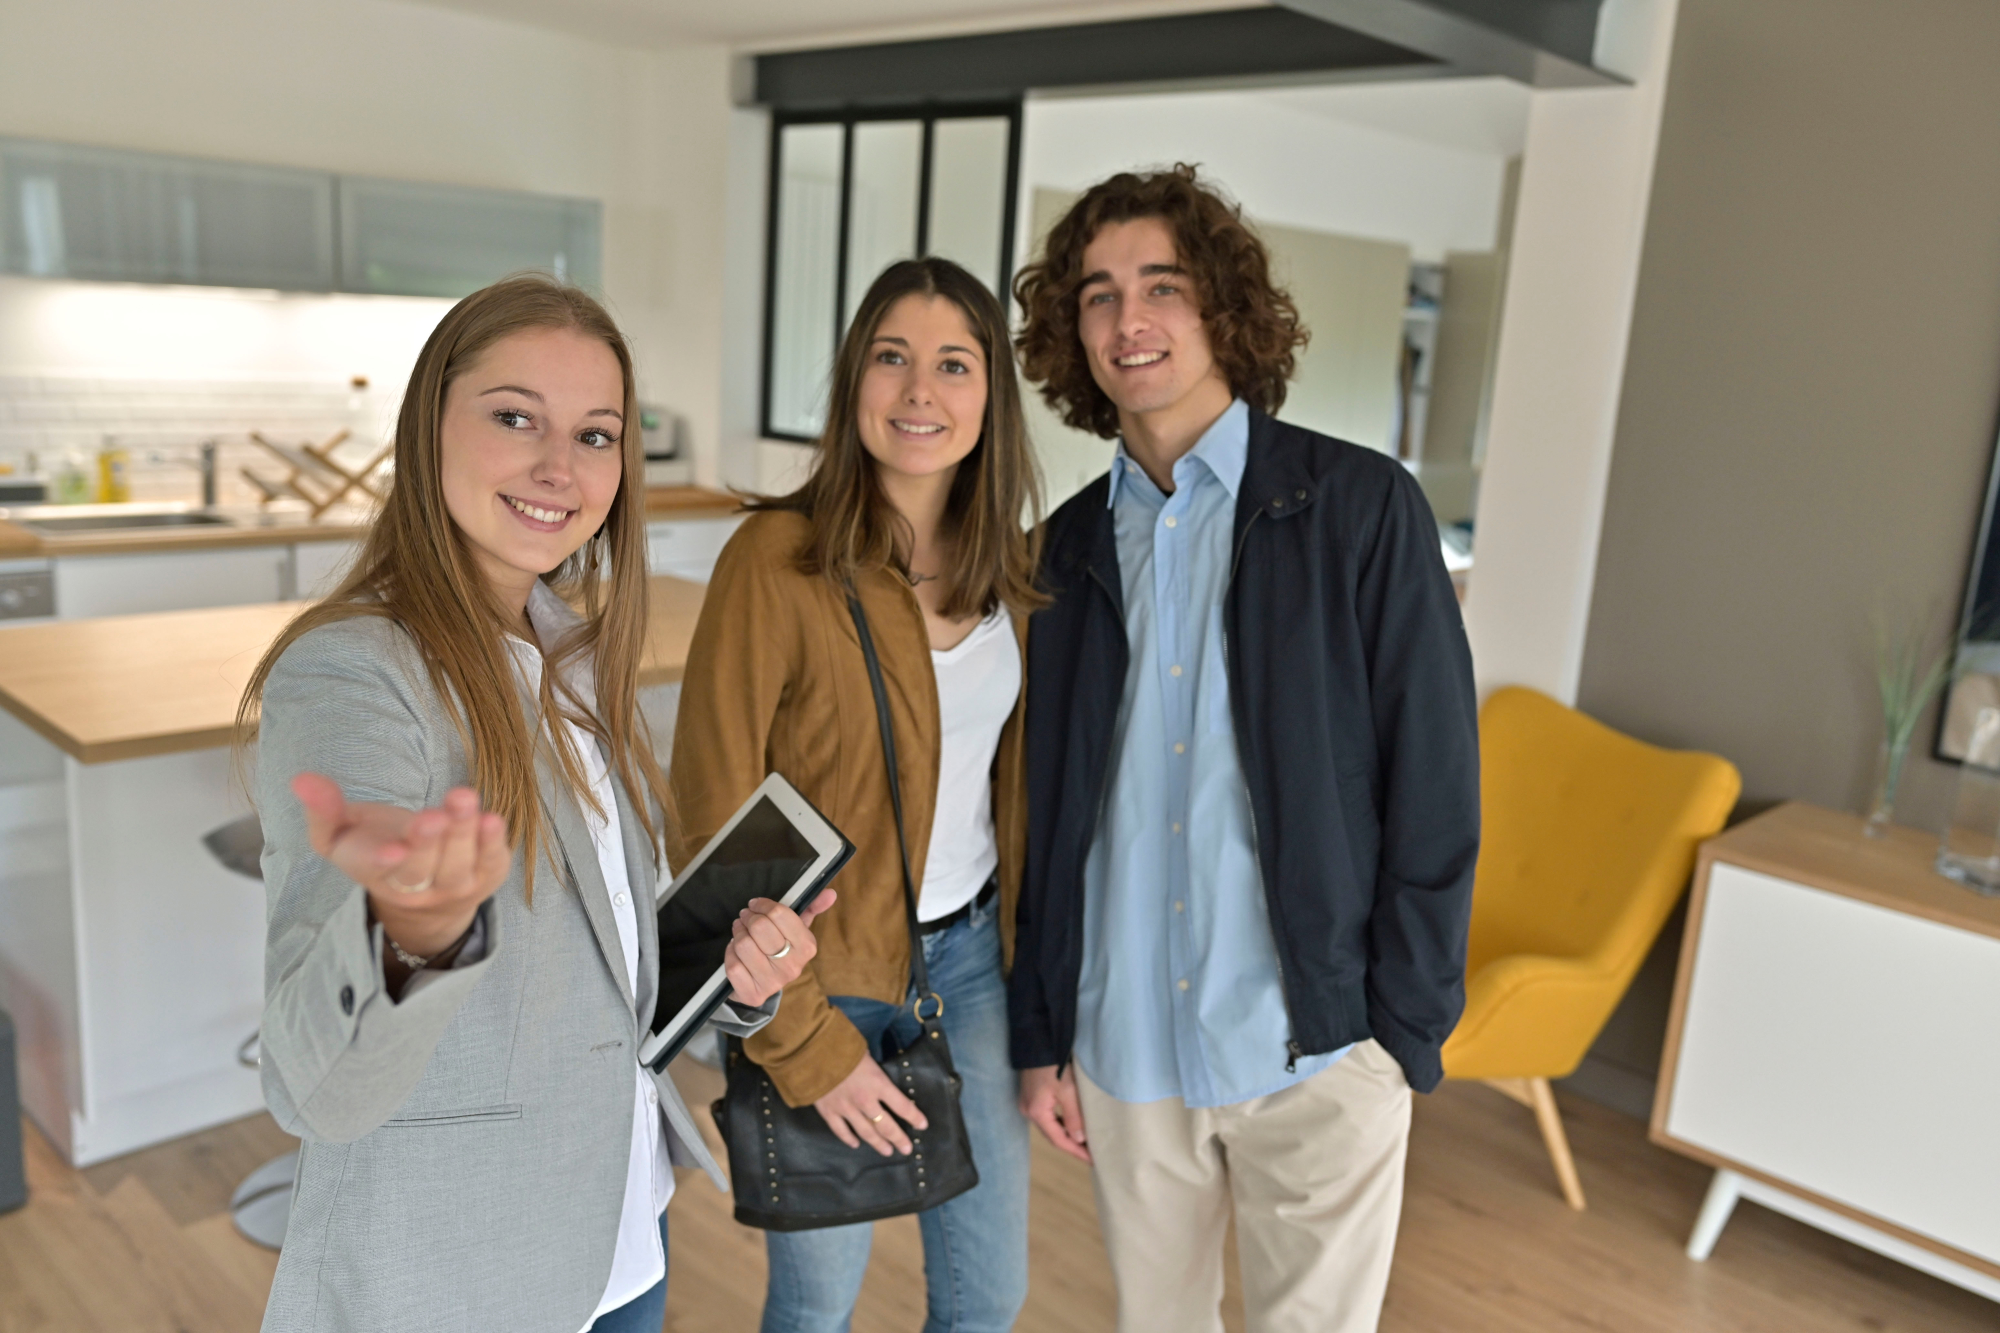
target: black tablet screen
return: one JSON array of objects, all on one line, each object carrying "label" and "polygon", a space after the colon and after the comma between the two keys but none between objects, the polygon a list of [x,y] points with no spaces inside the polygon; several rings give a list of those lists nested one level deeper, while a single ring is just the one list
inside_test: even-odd
[{"label": "black tablet screen", "polygon": [[660,962],[660,989],[652,1027],[657,1034],[692,999],[723,963],[733,924],[752,898],[781,899],[818,857],[813,847],[769,798],[762,798],[743,817],[680,888],[657,909]]}]

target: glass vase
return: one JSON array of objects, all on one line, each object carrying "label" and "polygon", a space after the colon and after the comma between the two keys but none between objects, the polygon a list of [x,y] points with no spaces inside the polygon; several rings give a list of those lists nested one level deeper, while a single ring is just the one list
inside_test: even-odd
[{"label": "glass vase", "polygon": [[1976,716],[1959,778],[1956,797],[1935,864],[1938,872],[1984,895],[2000,896],[2000,709],[1985,707]]},{"label": "glass vase", "polygon": [[1897,792],[1907,756],[1907,743],[1900,746],[1885,742],[1879,751],[1876,769],[1876,779],[1863,832],[1868,838],[1879,838],[1883,836],[1892,823]]}]

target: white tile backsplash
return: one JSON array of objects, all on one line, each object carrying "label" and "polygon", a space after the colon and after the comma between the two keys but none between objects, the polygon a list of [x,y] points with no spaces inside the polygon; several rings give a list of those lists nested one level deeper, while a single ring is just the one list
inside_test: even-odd
[{"label": "white tile backsplash", "polygon": [[340,455],[358,465],[386,438],[392,405],[378,389],[358,393],[339,380],[153,380],[51,375],[0,375],[0,463],[23,475],[32,455],[42,478],[52,478],[66,452],[96,478],[96,456],[108,435],[129,453],[129,480],[134,500],[197,500],[199,496],[199,446],[208,438],[218,441],[219,502],[229,506],[255,503],[258,494],[240,475],[245,466],[276,481],[286,466],[248,439],[253,430],[286,445],[325,440],[344,428],[354,433]]}]

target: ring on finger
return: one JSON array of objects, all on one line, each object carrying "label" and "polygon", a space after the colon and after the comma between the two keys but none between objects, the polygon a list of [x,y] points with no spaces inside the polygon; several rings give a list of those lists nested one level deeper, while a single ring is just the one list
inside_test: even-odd
[{"label": "ring on finger", "polygon": [[788,956],[793,950],[794,944],[788,940],[783,948],[775,953],[767,954],[767,957],[773,960],[780,960]]},{"label": "ring on finger", "polygon": [[878,1123],[886,1118],[886,1114],[880,1112],[869,1117],[870,1123]]},{"label": "ring on finger", "polygon": [[414,894],[423,892],[430,888],[435,879],[434,875],[425,877],[415,885],[404,884],[395,880],[392,875],[385,877],[388,883],[399,891],[408,894]]}]

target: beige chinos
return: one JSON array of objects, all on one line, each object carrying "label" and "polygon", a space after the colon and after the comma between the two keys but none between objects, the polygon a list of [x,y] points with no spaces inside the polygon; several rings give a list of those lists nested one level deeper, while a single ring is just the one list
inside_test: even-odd
[{"label": "beige chinos", "polygon": [[1396,1061],[1371,1039],[1319,1074],[1271,1095],[1219,1108],[1187,1109],[1180,1098],[1133,1104],[1113,1099],[1077,1070],[1099,1212],[1119,1295],[1118,1333],[1220,1333],[1226,1231],[1233,1201],[1249,1333],[1370,1333],[1377,1328],[1400,1215],[1411,1104],[1410,1089]]}]

